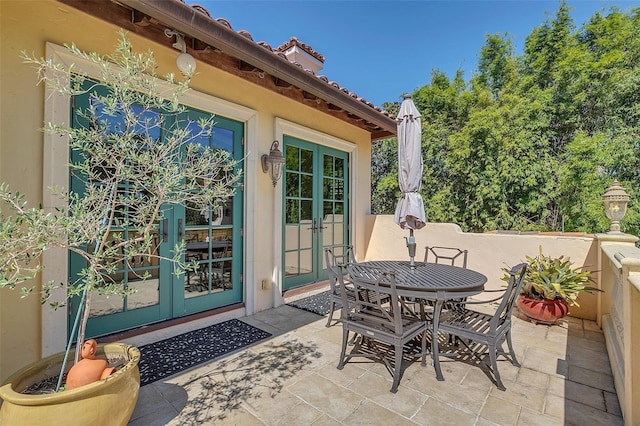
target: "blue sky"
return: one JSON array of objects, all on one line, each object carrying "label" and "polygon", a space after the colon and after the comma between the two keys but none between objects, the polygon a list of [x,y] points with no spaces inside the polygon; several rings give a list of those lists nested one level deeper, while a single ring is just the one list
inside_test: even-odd
[{"label": "blue sky", "polygon": [[[187,4],[201,4],[215,17],[228,19],[235,31],[247,30],[256,41],[265,41],[275,48],[294,36],[325,56],[324,68],[318,72],[381,107],[383,102],[398,101],[403,93],[412,91],[429,83],[432,70],[437,69],[453,77],[457,69],[462,69],[467,80],[476,69],[478,54],[484,43],[486,34],[508,33],[518,54],[522,52],[525,38],[533,29],[554,16],[560,0],[517,0],[381,1],[364,0],[356,1],[302,0],[294,1],[244,0],[224,1],[202,0],[196,2],[187,0]],[[567,3],[572,8],[571,15],[577,28],[597,11],[607,11],[612,5],[624,10],[640,5],[639,1],[585,0],[572,0]]]}]

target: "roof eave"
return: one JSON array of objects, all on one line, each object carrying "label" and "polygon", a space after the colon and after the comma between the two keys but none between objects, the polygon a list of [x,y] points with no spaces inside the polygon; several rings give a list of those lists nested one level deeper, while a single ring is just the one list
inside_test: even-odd
[{"label": "roof eave", "polygon": [[268,50],[246,37],[213,20],[182,2],[172,1],[142,0],[116,0],[120,3],[160,21],[174,29],[211,45],[218,49],[314,95],[370,122],[380,127],[380,131],[371,133],[371,141],[396,135],[397,129],[396,121],[392,118],[383,114],[366,104],[335,87],[331,86],[320,80],[312,74]]}]

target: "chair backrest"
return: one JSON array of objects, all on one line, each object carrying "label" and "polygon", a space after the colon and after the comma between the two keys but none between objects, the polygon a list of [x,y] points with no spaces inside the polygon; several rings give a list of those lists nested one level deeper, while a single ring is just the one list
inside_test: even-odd
[{"label": "chair backrest", "polygon": [[350,263],[355,263],[355,258],[352,245],[332,245],[324,247],[325,255],[325,259],[326,265],[338,266],[343,267]]},{"label": "chair backrest", "polygon": [[346,272],[346,265],[355,262],[355,258],[353,254],[353,247],[350,245],[333,245],[324,247],[325,261],[329,282],[332,293],[337,295],[336,286],[338,282],[338,276],[343,276]]},{"label": "chair backrest", "polygon": [[510,319],[513,307],[521,289],[528,264],[526,263],[522,263],[513,267],[509,272],[509,280],[501,301],[495,313],[490,322],[490,326],[491,330],[495,330],[506,321]]},{"label": "chair backrest", "polygon": [[468,251],[454,247],[432,246],[425,246],[425,255],[424,262],[441,263],[449,264],[452,266],[459,266],[466,269],[467,267],[467,257]]},{"label": "chair backrest", "polygon": [[403,326],[401,301],[397,294],[394,274],[375,268],[352,263],[346,267],[354,285],[357,309],[349,314],[353,317],[361,319],[371,324],[386,325],[391,328],[400,336],[403,332]]}]

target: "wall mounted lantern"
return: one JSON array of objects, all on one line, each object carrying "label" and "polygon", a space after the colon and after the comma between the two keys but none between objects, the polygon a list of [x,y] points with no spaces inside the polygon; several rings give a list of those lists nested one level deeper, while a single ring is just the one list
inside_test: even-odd
[{"label": "wall mounted lantern", "polygon": [[602,196],[602,198],[605,208],[606,217],[611,220],[611,224],[609,233],[619,233],[621,232],[619,223],[626,214],[627,205],[630,199],[630,197],[616,179]]},{"label": "wall mounted lantern", "polygon": [[190,54],[186,53],[186,43],[184,37],[184,35],[174,30],[169,29],[165,29],[164,33],[168,37],[176,36],[176,42],[172,46],[181,52],[176,59],[176,64],[178,68],[183,74],[188,76],[192,75],[195,71],[196,67],[196,61]]},{"label": "wall mounted lantern", "polygon": [[279,143],[278,141],[274,141],[271,145],[270,152],[269,154],[263,154],[261,158],[262,169],[264,173],[269,173],[272,182],[274,187],[280,179],[282,175],[283,167],[285,160],[282,152],[278,149]]}]

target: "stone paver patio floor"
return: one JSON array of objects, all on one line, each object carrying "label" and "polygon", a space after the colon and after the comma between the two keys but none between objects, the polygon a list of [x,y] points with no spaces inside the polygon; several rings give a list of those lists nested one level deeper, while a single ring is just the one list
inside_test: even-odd
[{"label": "stone paver patio floor", "polygon": [[554,326],[536,325],[519,316],[514,317],[513,338],[521,368],[516,367],[503,357],[499,358],[499,369],[507,390],[499,391],[474,357],[459,360],[443,357],[441,363],[446,381],[438,382],[432,366],[421,367],[419,360],[406,366],[397,394],[390,393],[391,377],[382,363],[356,358],[341,370],[337,370],[342,330],[340,324],[325,328],[326,318],[285,305],[240,319],[271,333],[273,337],[229,356],[204,364],[161,381],[144,386],[129,425],[359,425],[595,425],[619,425],[623,423],[602,333],[594,322],[568,318]]}]

